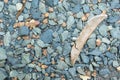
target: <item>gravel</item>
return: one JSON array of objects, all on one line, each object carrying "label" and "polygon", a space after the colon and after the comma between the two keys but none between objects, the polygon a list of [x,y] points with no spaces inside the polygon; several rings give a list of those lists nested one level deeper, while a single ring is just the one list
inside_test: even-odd
[{"label": "gravel", "polygon": [[70,29],[71,28],[75,21],[73,16],[69,16],[67,22],[67,29]]},{"label": "gravel", "polygon": [[22,3],[17,3],[16,6],[16,8],[18,11],[21,10],[21,9],[23,5]]},{"label": "gravel", "polygon": [[0,1],[0,13],[3,9],[4,7],[4,2]]},{"label": "gravel", "polygon": [[7,59],[6,50],[4,48],[0,48],[0,55],[1,53],[0,60],[2,60]]},{"label": "gravel", "polygon": [[30,31],[27,26],[23,26],[19,28],[18,32],[20,36],[24,36],[28,35]]}]

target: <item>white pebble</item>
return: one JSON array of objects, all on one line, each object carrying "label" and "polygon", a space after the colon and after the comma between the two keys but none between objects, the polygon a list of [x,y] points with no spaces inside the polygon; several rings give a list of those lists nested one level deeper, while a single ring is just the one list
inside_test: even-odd
[{"label": "white pebble", "polygon": [[21,3],[17,3],[16,6],[16,8],[18,11],[22,8],[23,4]]}]

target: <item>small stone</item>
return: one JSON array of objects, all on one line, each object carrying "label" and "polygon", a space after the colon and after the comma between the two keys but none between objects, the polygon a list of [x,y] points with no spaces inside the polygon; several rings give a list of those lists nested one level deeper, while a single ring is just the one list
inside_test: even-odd
[{"label": "small stone", "polygon": [[57,69],[62,70],[66,69],[67,67],[68,69],[68,65],[63,61],[58,61],[57,64],[58,62]]},{"label": "small stone", "polygon": [[2,60],[7,59],[6,50],[2,48],[0,48],[0,53],[1,57],[0,55],[0,60]]},{"label": "small stone", "polygon": [[45,76],[44,80],[52,80],[50,79],[52,78],[48,77]]},{"label": "small stone", "polygon": [[31,6],[33,9],[38,8],[40,4],[39,5],[39,0],[32,0],[31,5]]},{"label": "small stone", "polygon": [[117,53],[118,50],[117,47],[111,47],[110,50],[111,53]]},{"label": "small stone", "polygon": [[83,5],[83,11],[86,13],[90,12],[90,8],[89,8],[88,4],[84,4],[86,5]]},{"label": "small stone", "polygon": [[77,37],[79,32],[79,30],[77,29],[75,29],[72,35],[73,36]]},{"label": "small stone", "polygon": [[71,28],[75,21],[73,16],[69,16],[67,22],[67,29],[70,29]]},{"label": "small stone", "polygon": [[44,3],[40,2],[39,5],[39,9],[42,13],[46,13],[46,7]]},{"label": "small stone", "polygon": [[119,65],[118,61],[113,61],[113,67],[118,67]]},{"label": "small stone", "polygon": [[6,46],[10,46],[11,38],[10,32],[7,32],[4,37],[4,45]]},{"label": "small stone", "polygon": [[2,1],[0,1],[0,12],[3,10],[4,6],[4,2]]},{"label": "small stone", "polygon": [[44,14],[45,19],[46,18],[49,17],[49,13],[47,12],[45,13]]},{"label": "small stone", "polygon": [[86,21],[88,19],[86,15],[83,15],[81,20],[84,21]]},{"label": "small stone", "polygon": [[83,75],[85,75],[85,74],[84,70],[80,67],[77,67],[78,74],[79,73]]},{"label": "small stone", "polygon": [[50,1],[46,0],[45,0],[45,4],[48,6],[52,6],[51,7],[53,6],[53,1],[55,0],[48,0]]},{"label": "small stone", "polygon": [[92,38],[90,39],[88,39],[87,43],[90,49],[91,48],[95,48],[96,46],[96,41],[95,43],[96,39]]},{"label": "small stone", "polygon": [[84,63],[89,63],[89,57],[84,54],[86,53],[81,53],[80,56],[81,54],[81,58]]},{"label": "small stone", "polygon": [[17,11],[21,10],[23,5],[22,3],[17,3],[16,6]]},{"label": "small stone", "polygon": [[34,49],[35,49],[36,58],[37,56],[38,58],[41,57],[42,54],[41,49],[39,46],[35,45]]},{"label": "small stone", "polygon": [[68,37],[69,32],[68,31],[64,31],[61,35],[62,41],[63,43]]},{"label": "small stone", "polygon": [[32,8],[31,7],[31,3],[30,2],[26,2],[25,8],[26,7],[28,9]]},{"label": "small stone", "polygon": [[105,43],[110,44],[110,41],[106,38],[102,38],[102,42]]},{"label": "small stone", "polygon": [[22,63],[25,64],[30,63],[31,62],[30,58],[30,54],[29,53],[27,54],[23,53],[22,56]]},{"label": "small stone", "polygon": [[109,80],[118,80],[117,77],[111,77],[111,79]]},{"label": "small stone", "polygon": [[51,7],[50,6],[48,11],[50,12],[53,12],[55,10]]},{"label": "small stone", "polygon": [[97,56],[103,53],[97,49],[94,49],[94,50],[88,53],[88,54],[93,55],[95,55]]},{"label": "small stone", "polygon": [[105,25],[103,25],[99,27],[99,31],[102,36],[107,36],[107,26]]},{"label": "small stone", "polygon": [[93,71],[93,67],[91,63],[89,67],[90,71]]},{"label": "small stone", "polygon": [[26,80],[30,80],[32,76],[31,77],[31,73],[30,73],[26,74],[26,75],[24,79]]},{"label": "small stone", "polygon": [[112,53],[108,52],[106,52],[106,56],[111,59],[114,59],[115,57],[116,56]]},{"label": "small stone", "polygon": [[52,47],[48,47],[47,50],[49,54],[53,53],[54,51]]},{"label": "small stone", "polygon": [[73,66],[73,68],[69,68],[69,70],[68,70],[72,76],[76,76],[76,70]]},{"label": "small stone", "polygon": [[118,70],[120,73],[120,66],[118,66],[117,68],[117,72]]},{"label": "small stone", "polygon": [[53,35],[52,37],[53,32],[52,29],[48,29],[48,30],[42,33],[40,39],[45,43],[51,43],[53,39]]},{"label": "small stone", "polygon": [[100,57],[96,56],[94,57],[95,61],[101,61],[102,59]]},{"label": "small stone", "polygon": [[99,64],[98,64],[94,62],[92,62],[92,65],[95,67],[99,67]]},{"label": "small stone", "polygon": [[19,21],[23,21],[24,18],[21,14],[18,18]]},{"label": "small stone", "polygon": [[117,15],[112,15],[108,17],[107,22],[112,23],[117,22],[120,18],[120,16],[116,14]]},{"label": "small stone", "polygon": [[118,39],[120,39],[120,32],[119,28],[113,28],[110,32],[112,37]]},{"label": "small stone", "polygon": [[105,69],[101,69],[99,72],[100,75],[104,77],[106,77],[110,74],[110,70],[106,68]]},{"label": "small stone", "polygon": [[43,22],[43,24],[47,24],[48,23],[48,19],[44,19]]},{"label": "small stone", "polygon": [[56,25],[57,23],[53,20],[49,20],[49,24],[52,25]]},{"label": "small stone", "polygon": [[62,47],[58,46],[57,49],[57,51],[60,55],[62,52]]},{"label": "small stone", "polygon": [[11,72],[10,70],[10,77],[17,77],[18,76],[18,72],[16,70],[12,70]]},{"label": "small stone", "polygon": [[81,24],[83,24],[81,20],[80,19],[77,23],[77,27],[80,31],[81,30],[83,29],[83,25]]},{"label": "small stone", "polygon": [[63,55],[68,55],[69,54],[71,50],[71,46],[70,43],[65,43],[64,47],[63,48]]},{"label": "small stone", "polygon": [[55,19],[56,17],[56,16],[55,12],[49,14],[49,19]]},{"label": "small stone", "polygon": [[80,12],[76,14],[77,19],[78,18],[82,18],[82,16],[84,16],[83,12]]},{"label": "small stone", "polygon": [[18,32],[20,36],[25,36],[29,34],[29,30],[27,26],[23,26],[19,28]]},{"label": "small stone", "polygon": [[99,9],[102,10],[102,11],[107,9],[107,5],[104,3],[99,3],[98,6]]},{"label": "small stone", "polygon": [[103,43],[102,43],[99,48],[99,50],[103,53],[107,50],[107,46]]},{"label": "small stone", "polygon": [[96,45],[99,46],[100,46],[102,41],[100,40],[102,39],[97,39],[96,41]]},{"label": "small stone", "polygon": [[2,68],[0,68],[0,80],[6,80],[4,79],[8,77],[8,76],[6,72],[7,71]]},{"label": "small stone", "polygon": [[37,40],[37,42],[38,46],[43,47],[41,48],[45,47],[45,43],[41,40]]},{"label": "small stone", "polygon": [[78,4],[77,5],[76,4],[72,10],[72,12],[77,13],[80,11],[81,6]]}]

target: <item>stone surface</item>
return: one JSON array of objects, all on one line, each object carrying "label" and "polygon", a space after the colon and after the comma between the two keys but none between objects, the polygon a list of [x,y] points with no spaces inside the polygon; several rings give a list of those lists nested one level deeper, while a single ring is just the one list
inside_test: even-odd
[{"label": "stone surface", "polygon": [[7,32],[4,37],[4,45],[6,46],[10,46],[11,39],[11,35],[10,32]]},{"label": "stone surface", "polygon": [[88,39],[87,43],[90,49],[91,48],[95,48],[96,46],[96,39],[92,38],[90,39]]},{"label": "stone surface", "polygon": [[113,67],[118,67],[119,65],[118,61],[113,61]]},{"label": "stone surface", "polygon": [[105,25],[101,25],[99,28],[99,33],[103,36],[107,36],[107,26]]},{"label": "stone surface", "polygon": [[75,21],[73,16],[69,16],[67,22],[67,29],[70,29],[71,28]]},{"label": "stone surface", "polygon": [[0,60],[2,60],[7,59],[6,50],[4,48],[0,48],[0,53],[1,57],[0,55]]},{"label": "stone surface", "polygon": [[83,6],[83,11],[86,13],[90,12],[89,6],[86,4],[84,5]]},{"label": "stone surface", "polygon": [[1,68],[0,69],[0,80],[3,80],[8,76],[5,69]]},{"label": "stone surface", "polygon": [[74,68],[69,68],[69,70],[68,70],[72,76],[76,76],[76,69]]},{"label": "stone surface", "polygon": [[43,13],[47,12],[46,11],[46,7],[44,3],[40,2],[39,6],[39,10]]},{"label": "stone surface", "polygon": [[25,36],[29,34],[29,30],[27,26],[23,26],[19,28],[18,32],[20,36]]},{"label": "stone surface", "polygon": [[22,3],[17,3],[16,6],[16,8],[18,11],[21,10],[21,9],[23,5]]},{"label": "stone surface", "polygon": [[81,54],[81,58],[84,63],[89,63],[89,57],[84,54],[86,53],[81,53],[80,56]]},{"label": "stone surface", "polygon": [[58,61],[57,69],[62,70],[66,69],[67,67],[68,69],[68,65],[63,61]]},{"label": "stone surface", "polygon": [[61,35],[62,41],[63,43],[68,37],[69,32],[68,31],[64,31]]},{"label": "stone surface", "polygon": [[63,55],[68,55],[69,54],[71,50],[71,46],[70,43],[65,43],[64,47],[63,48]]},{"label": "stone surface", "polygon": [[0,12],[3,10],[4,6],[4,2],[2,1],[0,1]]},{"label": "stone surface", "polygon": [[100,75],[104,77],[106,77],[110,74],[110,70],[106,68],[105,69],[101,69],[99,72]]},{"label": "stone surface", "polygon": [[120,39],[120,32],[119,28],[113,28],[110,32],[113,38]]},{"label": "stone surface", "polygon": [[10,77],[17,77],[18,76],[18,72],[16,70],[12,70],[10,73]]},{"label": "stone surface", "polygon": [[110,40],[109,40],[106,38],[102,38],[102,42],[107,43],[105,44],[110,44]]},{"label": "stone surface", "polygon": [[47,30],[41,34],[41,35],[40,39],[45,43],[51,43],[53,38],[52,33],[53,35],[53,31],[50,29]]},{"label": "stone surface", "polygon": [[103,53],[100,51],[101,50],[95,49],[87,54],[92,55],[101,55]]}]

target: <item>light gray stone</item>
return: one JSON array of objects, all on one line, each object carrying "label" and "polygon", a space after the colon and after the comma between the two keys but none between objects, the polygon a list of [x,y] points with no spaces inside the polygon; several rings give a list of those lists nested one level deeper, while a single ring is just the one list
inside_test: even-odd
[{"label": "light gray stone", "polygon": [[2,60],[7,59],[6,50],[2,48],[0,48],[0,60]]},{"label": "light gray stone", "polygon": [[90,38],[92,39],[88,39],[87,43],[90,49],[91,48],[95,48],[96,46],[96,39],[94,38]]},{"label": "light gray stone", "polygon": [[4,45],[6,46],[10,46],[11,38],[10,32],[7,32],[4,37]]},{"label": "light gray stone", "polygon": [[102,42],[108,44],[110,44],[110,40],[106,38],[102,38]]},{"label": "light gray stone", "polygon": [[62,42],[64,42],[68,37],[69,32],[68,31],[64,31],[61,35],[62,39]]},{"label": "light gray stone", "polygon": [[16,70],[12,70],[11,72],[10,70],[10,77],[17,77],[18,76],[18,72]]},{"label": "light gray stone", "polygon": [[68,69],[68,65],[63,61],[58,61],[57,64],[58,62],[57,69],[62,70],[66,69],[67,67]]},{"label": "light gray stone", "polygon": [[113,61],[113,67],[118,67],[119,65],[118,61]]},{"label": "light gray stone", "polygon": [[23,5],[22,3],[17,3],[16,6],[17,11],[21,10],[21,9]]},{"label": "light gray stone", "polygon": [[67,22],[67,29],[70,29],[71,28],[75,21],[73,16],[69,16]]},{"label": "light gray stone", "polygon": [[2,1],[0,1],[0,12],[3,10],[4,6],[4,2]]},{"label": "light gray stone", "polygon": [[46,7],[44,3],[40,2],[39,5],[39,10],[43,13],[47,12],[46,11]]}]

